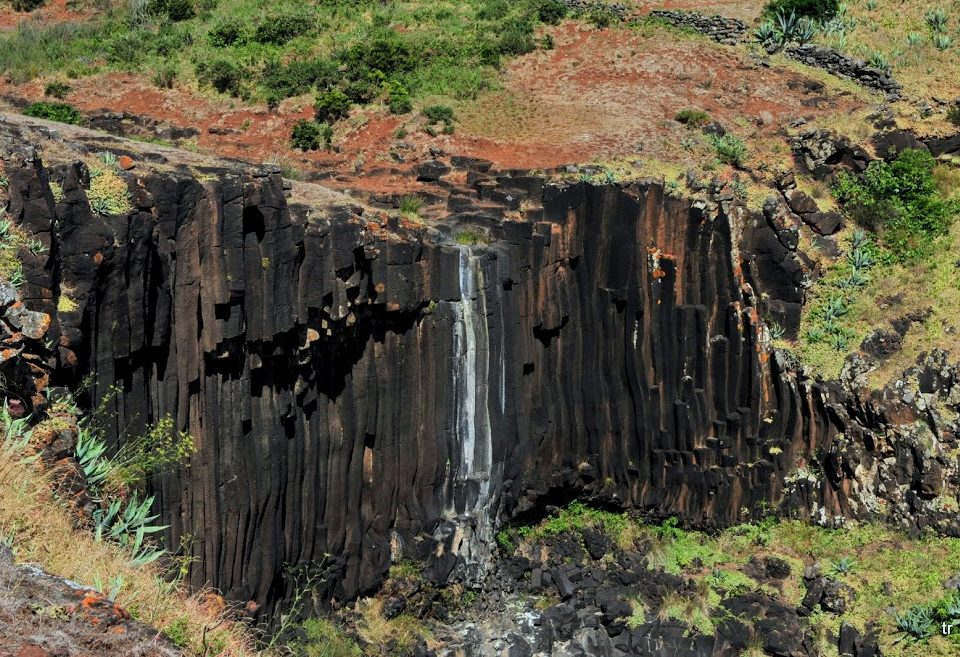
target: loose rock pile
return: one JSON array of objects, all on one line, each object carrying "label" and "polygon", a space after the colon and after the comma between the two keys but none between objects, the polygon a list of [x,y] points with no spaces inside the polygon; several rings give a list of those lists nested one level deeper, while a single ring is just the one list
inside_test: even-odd
[{"label": "loose rock pile", "polygon": [[664,21],[678,27],[691,29],[707,36],[717,42],[729,45],[734,45],[741,41],[747,31],[747,25],[740,20],[717,15],[706,15],[690,12],[657,10],[650,12],[650,16]]},{"label": "loose rock pile", "polygon": [[785,51],[789,56],[805,64],[825,70],[832,74],[845,79],[849,79],[865,87],[886,93],[890,100],[896,100],[900,98],[902,87],[887,71],[871,66],[861,60],[850,57],[828,47],[811,44],[789,47]]}]

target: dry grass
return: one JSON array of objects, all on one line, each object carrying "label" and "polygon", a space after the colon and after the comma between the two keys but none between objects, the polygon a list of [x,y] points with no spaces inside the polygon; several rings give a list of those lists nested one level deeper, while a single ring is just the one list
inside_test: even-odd
[{"label": "dry grass", "polygon": [[190,595],[181,587],[167,582],[161,569],[155,566],[133,567],[130,563],[130,555],[115,544],[95,541],[91,533],[75,527],[70,511],[51,494],[51,481],[38,467],[0,452],[0,537],[11,545],[18,562],[35,564],[48,572],[93,588],[109,589],[122,578],[123,585],[116,600],[138,620],[163,630],[175,627],[182,646],[198,654],[244,657],[256,655],[252,637],[245,627],[228,619],[220,598],[206,591]]},{"label": "dry grass", "polygon": [[[873,53],[881,53],[892,65],[895,78],[902,84],[906,95],[917,98],[936,96],[949,99],[960,96],[960,40],[960,4],[955,0],[846,0],[849,20],[844,40],[834,35],[821,36],[820,41],[860,58],[869,59]],[[944,50],[935,46],[932,31],[925,21],[925,13],[936,8],[946,11],[950,18],[945,34],[952,39],[952,45]]]},{"label": "dry grass", "polygon": [[432,635],[423,623],[414,617],[404,614],[388,619],[383,616],[383,601],[376,598],[368,598],[357,602],[356,609],[360,616],[360,621],[357,628],[360,637],[368,644],[373,647],[385,648],[389,645],[393,645],[395,649],[405,653],[416,645],[420,640],[428,642],[432,641]]}]

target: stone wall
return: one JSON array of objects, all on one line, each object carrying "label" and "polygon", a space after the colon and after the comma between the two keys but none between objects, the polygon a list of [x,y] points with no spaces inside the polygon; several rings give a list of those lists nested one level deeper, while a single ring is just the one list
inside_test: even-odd
[{"label": "stone wall", "polygon": [[690,12],[662,10],[653,10],[649,15],[678,27],[690,29],[703,34],[720,43],[734,45],[742,40],[747,31],[747,25],[740,20],[717,15],[706,15]]},{"label": "stone wall", "polygon": [[823,69],[839,77],[851,80],[867,88],[885,93],[891,101],[899,99],[902,89],[889,72],[870,66],[863,61],[843,54],[829,47],[811,44],[788,47],[785,51],[789,56],[807,65]]}]

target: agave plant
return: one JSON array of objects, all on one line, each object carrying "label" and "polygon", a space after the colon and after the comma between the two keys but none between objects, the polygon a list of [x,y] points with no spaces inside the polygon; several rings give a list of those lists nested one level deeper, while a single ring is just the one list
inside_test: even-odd
[{"label": "agave plant", "polygon": [[865,270],[874,266],[875,261],[871,253],[868,249],[862,247],[852,250],[848,256],[850,263],[854,270]]},{"label": "agave plant", "polygon": [[879,51],[874,51],[867,60],[867,64],[872,67],[885,71],[890,71],[891,65],[889,61],[883,53]]},{"label": "agave plant", "polygon": [[800,27],[801,20],[793,10],[788,15],[784,10],[780,10],[775,14],[774,21],[776,31],[781,44],[784,45],[793,40],[796,33]]},{"label": "agave plant", "polygon": [[97,437],[89,428],[82,425],[78,427],[76,446],[74,450],[77,461],[85,477],[88,486],[95,491],[104,483],[111,471],[111,465],[109,461],[104,455],[107,448],[105,442]]},{"label": "agave plant", "polygon": [[105,151],[98,154],[99,158],[107,167],[116,168],[118,159],[116,155],[110,152]]},{"label": "agave plant", "polygon": [[869,281],[868,277],[860,269],[852,269],[848,277],[842,279],[839,283],[842,289],[848,290],[859,289],[865,286]]},{"label": "agave plant", "polygon": [[842,295],[834,295],[829,298],[824,309],[824,316],[828,319],[836,319],[846,314],[848,310],[848,306]]},{"label": "agave plant", "polygon": [[817,344],[823,342],[826,338],[826,334],[824,330],[820,328],[815,327],[808,329],[806,336],[808,341],[813,344]]},{"label": "agave plant", "polygon": [[926,12],[925,16],[925,20],[930,29],[936,33],[940,33],[946,30],[949,18],[945,10],[938,8]]},{"label": "agave plant", "polygon": [[831,338],[830,344],[833,349],[840,352],[846,351],[848,346],[848,339],[844,335],[840,333],[835,333]]},{"label": "agave plant", "polygon": [[850,557],[844,556],[831,564],[831,573],[835,575],[845,575],[852,572],[856,564],[855,560]]},{"label": "agave plant", "polygon": [[10,413],[8,404],[5,399],[0,407],[0,423],[5,428],[0,436],[0,455],[9,458],[16,458],[28,462],[32,462],[38,458],[37,454],[26,457],[22,456],[29,446],[33,431],[30,427],[29,416],[20,418],[13,418]]},{"label": "agave plant", "polygon": [[950,48],[953,44],[952,38],[948,35],[939,33],[934,35],[933,42],[936,48],[940,50],[946,50]]},{"label": "agave plant", "polygon": [[916,47],[922,44],[924,39],[922,34],[917,32],[910,32],[907,36],[907,41],[908,45],[912,47]]},{"label": "agave plant", "polygon": [[857,228],[854,233],[851,241],[851,245],[854,250],[856,250],[866,245],[869,241],[867,234],[864,230]]},{"label": "agave plant", "polygon": [[808,19],[801,19],[798,24],[793,36],[793,40],[802,45],[809,43],[816,37],[818,30],[814,22]]},{"label": "agave plant", "polygon": [[754,37],[763,45],[767,45],[777,41],[778,33],[776,28],[772,21],[767,20],[759,25],[754,32]]},{"label": "agave plant", "polygon": [[943,617],[951,619],[955,619],[960,618],[960,591],[955,591],[942,601],[940,608]]},{"label": "agave plant", "polygon": [[895,619],[897,629],[905,635],[902,638],[908,641],[918,641],[932,636],[934,632],[934,621],[932,613],[926,606],[920,605],[915,605],[902,614],[896,614]]}]

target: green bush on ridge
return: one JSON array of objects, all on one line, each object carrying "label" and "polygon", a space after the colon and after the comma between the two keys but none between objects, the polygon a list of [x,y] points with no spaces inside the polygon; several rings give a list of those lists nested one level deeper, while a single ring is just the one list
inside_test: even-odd
[{"label": "green bush on ridge", "polygon": [[835,182],[834,191],[843,208],[860,224],[877,233],[886,255],[894,261],[906,262],[921,259],[930,254],[937,239],[945,234],[960,209],[955,201],[941,199],[933,173],[936,161],[928,151],[916,149],[906,149],[891,161],[875,160],[861,176],[842,172]]},{"label": "green bush on ridge", "polygon": [[42,101],[33,103],[24,109],[23,114],[27,116],[70,124],[77,125],[83,125],[85,122],[83,115],[73,106],[69,104],[60,102],[44,102]]}]

